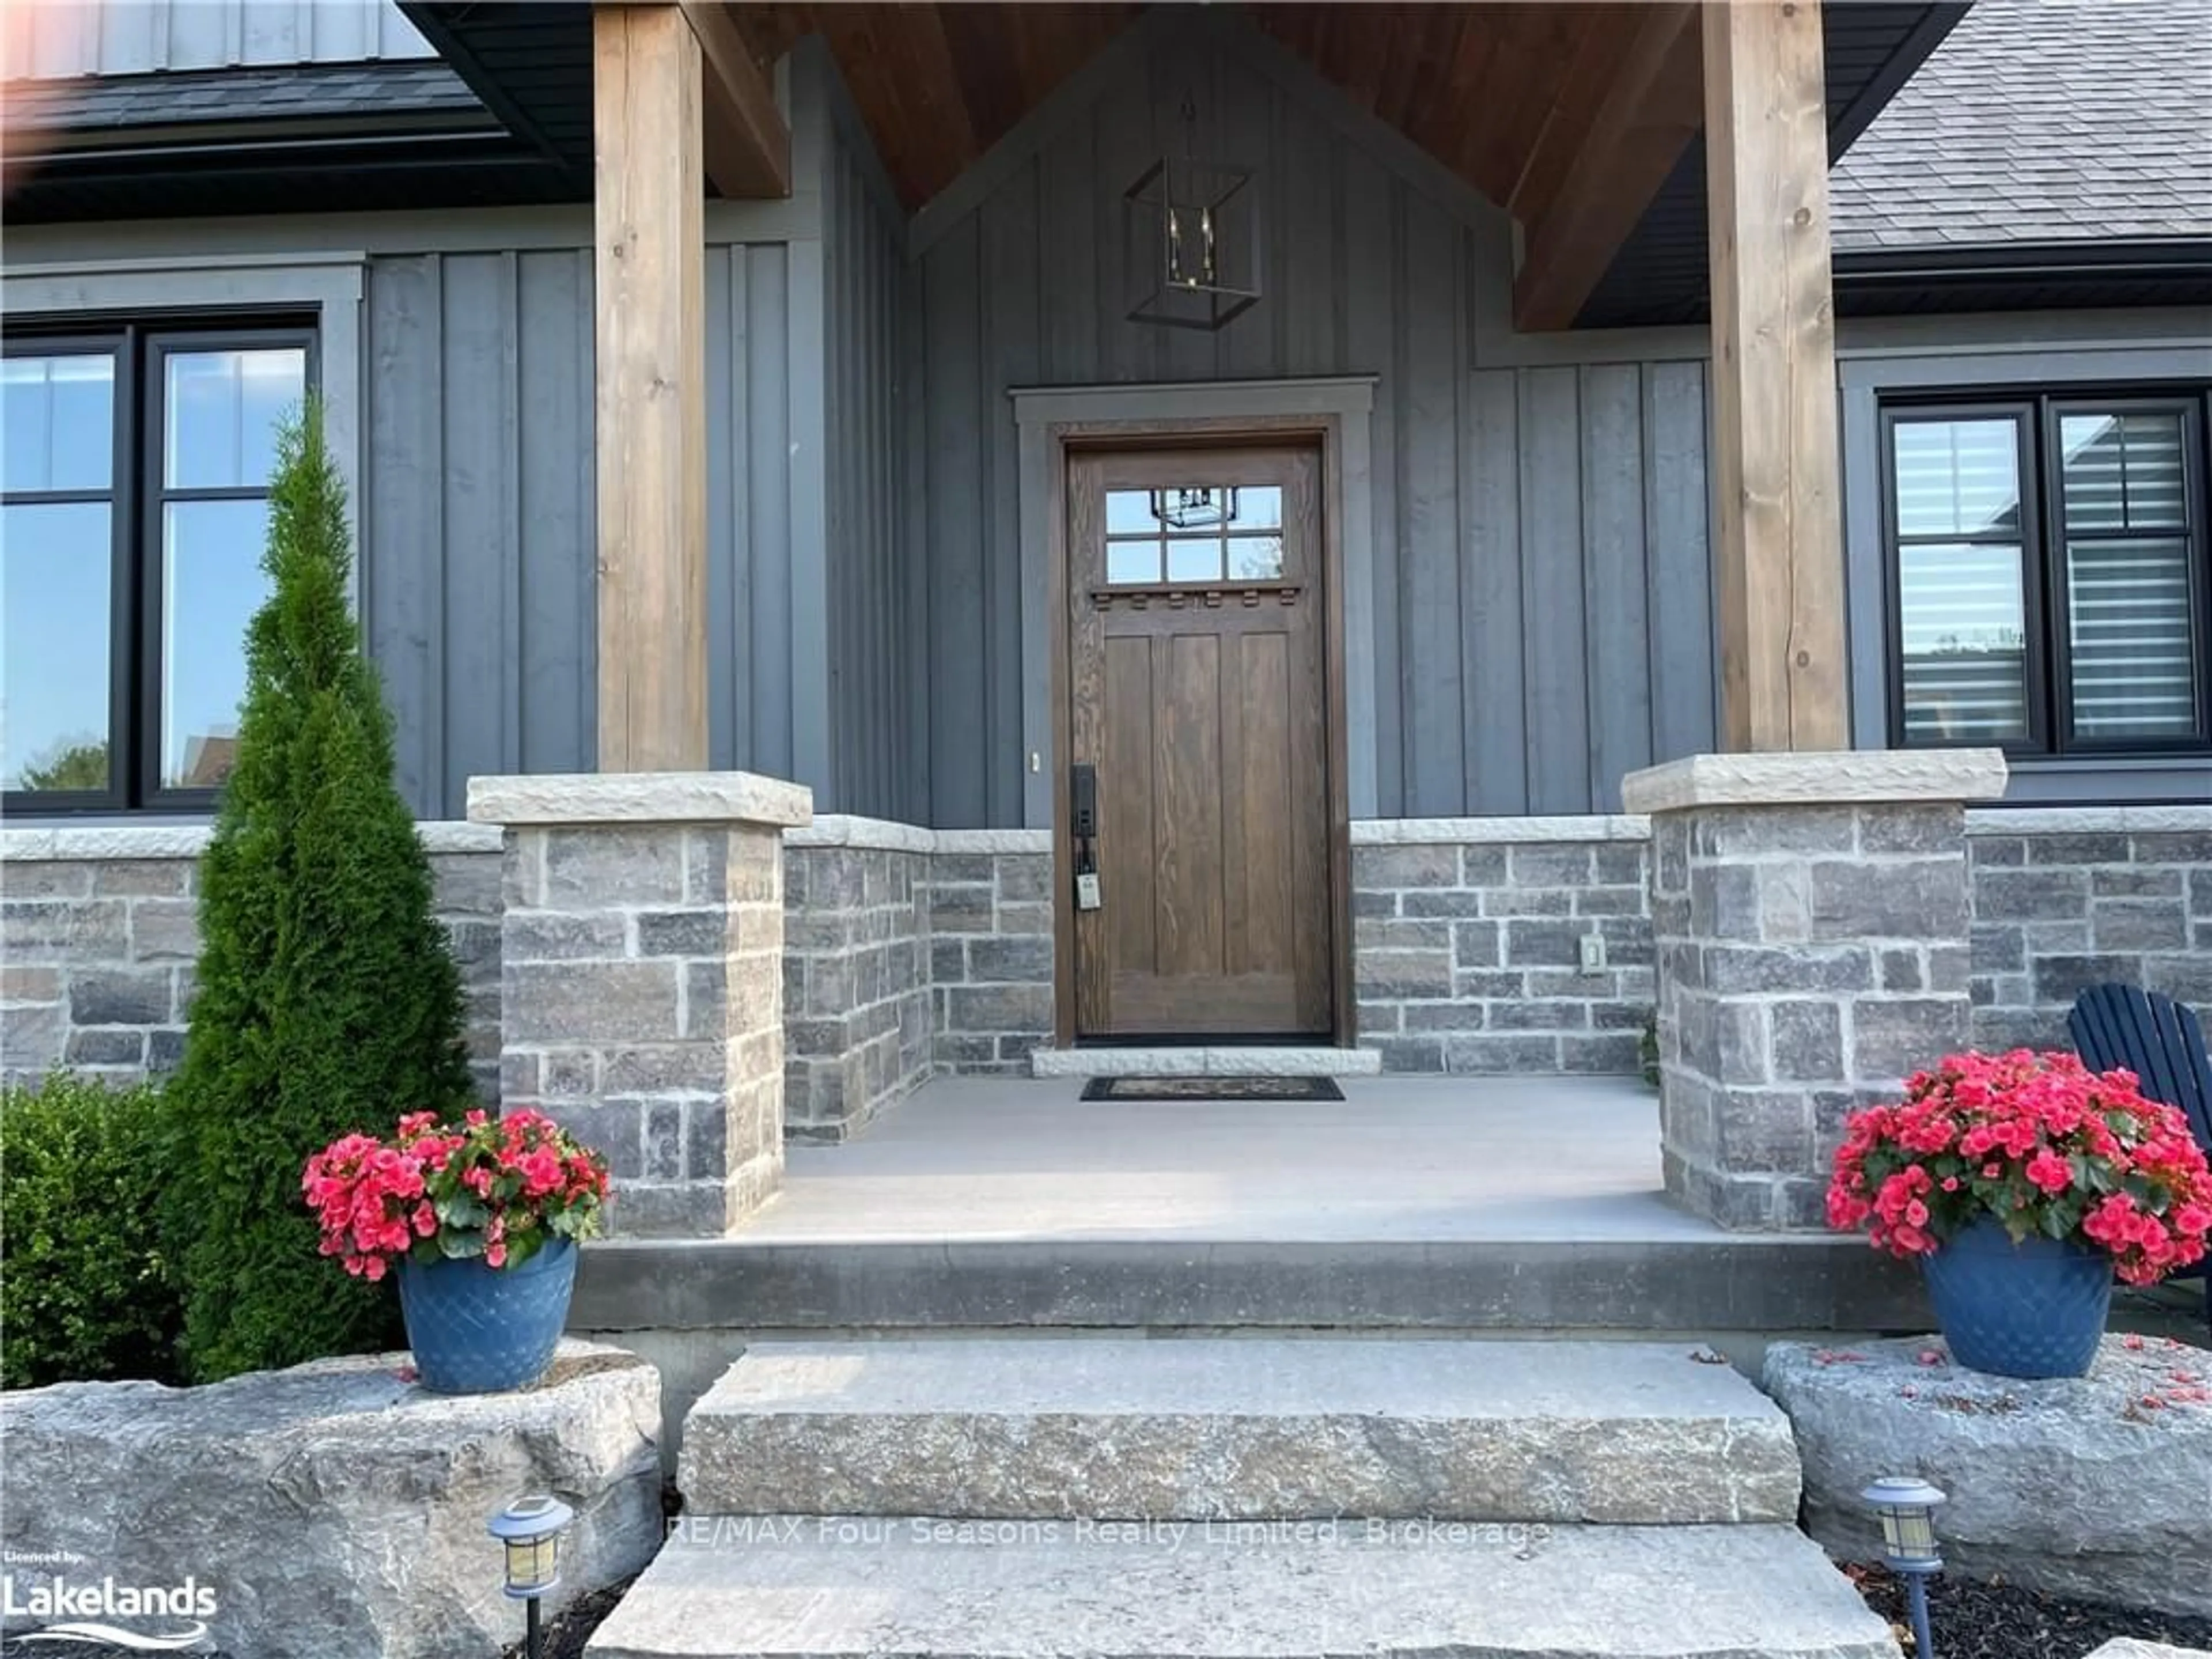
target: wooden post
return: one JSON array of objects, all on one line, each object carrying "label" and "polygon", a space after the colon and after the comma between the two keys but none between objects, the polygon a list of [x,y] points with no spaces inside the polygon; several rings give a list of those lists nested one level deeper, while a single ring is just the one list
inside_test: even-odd
[{"label": "wooden post", "polygon": [[601,772],[702,770],[708,766],[705,371],[702,47],[678,4],[609,4],[593,8],[594,64],[599,767]]},{"label": "wooden post", "polygon": [[1840,750],[1850,746],[1822,27],[1819,0],[1713,0],[1703,15],[1712,319],[1713,410],[1722,654],[1722,741],[1728,750]]}]

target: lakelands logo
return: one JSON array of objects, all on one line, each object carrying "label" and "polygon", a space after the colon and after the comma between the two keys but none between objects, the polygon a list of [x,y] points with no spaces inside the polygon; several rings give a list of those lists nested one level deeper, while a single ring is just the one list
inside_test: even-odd
[{"label": "lakelands logo", "polygon": [[[10,1624],[26,1620],[54,1621],[15,1634],[24,1643],[58,1643],[132,1652],[183,1652],[204,1644],[209,1635],[208,1621],[218,1611],[216,1591],[188,1577],[179,1585],[154,1587],[118,1584],[112,1576],[88,1583],[59,1575],[42,1582],[21,1583],[11,1571],[0,1583],[0,1612]],[[155,1626],[149,1629],[125,1628],[114,1620]]]}]

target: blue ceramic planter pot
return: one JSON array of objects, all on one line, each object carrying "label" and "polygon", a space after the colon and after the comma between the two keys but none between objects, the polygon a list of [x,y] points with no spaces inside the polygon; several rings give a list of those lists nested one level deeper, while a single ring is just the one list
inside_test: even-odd
[{"label": "blue ceramic planter pot", "polygon": [[1924,1276],[1940,1328],[1957,1364],[1981,1371],[2027,1380],[2086,1375],[2094,1359],[2106,1323],[2113,1282],[2111,1257],[2070,1243],[2034,1236],[2015,1245],[2001,1224],[1992,1219],[1977,1222],[1923,1261]]},{"label": "blue ceramic planter pot", "polygon": [[398,1273],[405,1328],[422,1387],[440,1394],[495,1393],[525,1388],[540,1380],[550,1367],[566,1320],[574,1280],[577,1251],[573,1242],[562,1238],[545,1247],[517,1268],[492,1269],[481,1260],[446,1259],[424,1267],[403,1260]]}]

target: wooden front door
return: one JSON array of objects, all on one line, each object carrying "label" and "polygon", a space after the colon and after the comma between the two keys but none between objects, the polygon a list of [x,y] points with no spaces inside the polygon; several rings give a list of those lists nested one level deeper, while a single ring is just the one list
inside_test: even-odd
[{"label": "wooden front door", "polygon": [[[1071,807],[1062,841],[1075,890],[1076,1036],[1091,1038],[1328,1036],[1333,1012],[1319,451],[1309,448],[1232,448],[1072,454],[1067,475]],[[1096,872],[1095,908],[1083,893],[1085,866]]]}]

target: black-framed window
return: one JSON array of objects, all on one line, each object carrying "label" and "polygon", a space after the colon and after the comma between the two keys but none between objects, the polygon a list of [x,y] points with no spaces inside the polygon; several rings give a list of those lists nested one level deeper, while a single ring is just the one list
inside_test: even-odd
[{"label": "black-framed window", "polygon": [[1996,744],[2026,756],[2154,754],[2212,750],[2212,524],[2208,524],[2207,434],[2212,394],[2195,388],[2101,395],[2049,393],[1885,404],[1882,414],[1886,534],[1890,586],[1891,742],[1897,745]]},{"label": "black-framed window", "polygon": [[261,563],[277,425],[301,401],[314,374],[314,333],[300,325],[131,323],[93,334],[11,331],[0,366],[0,785],[9,812],[206,808],[232,764],[243,682],[246,626],[266,592]]}]

